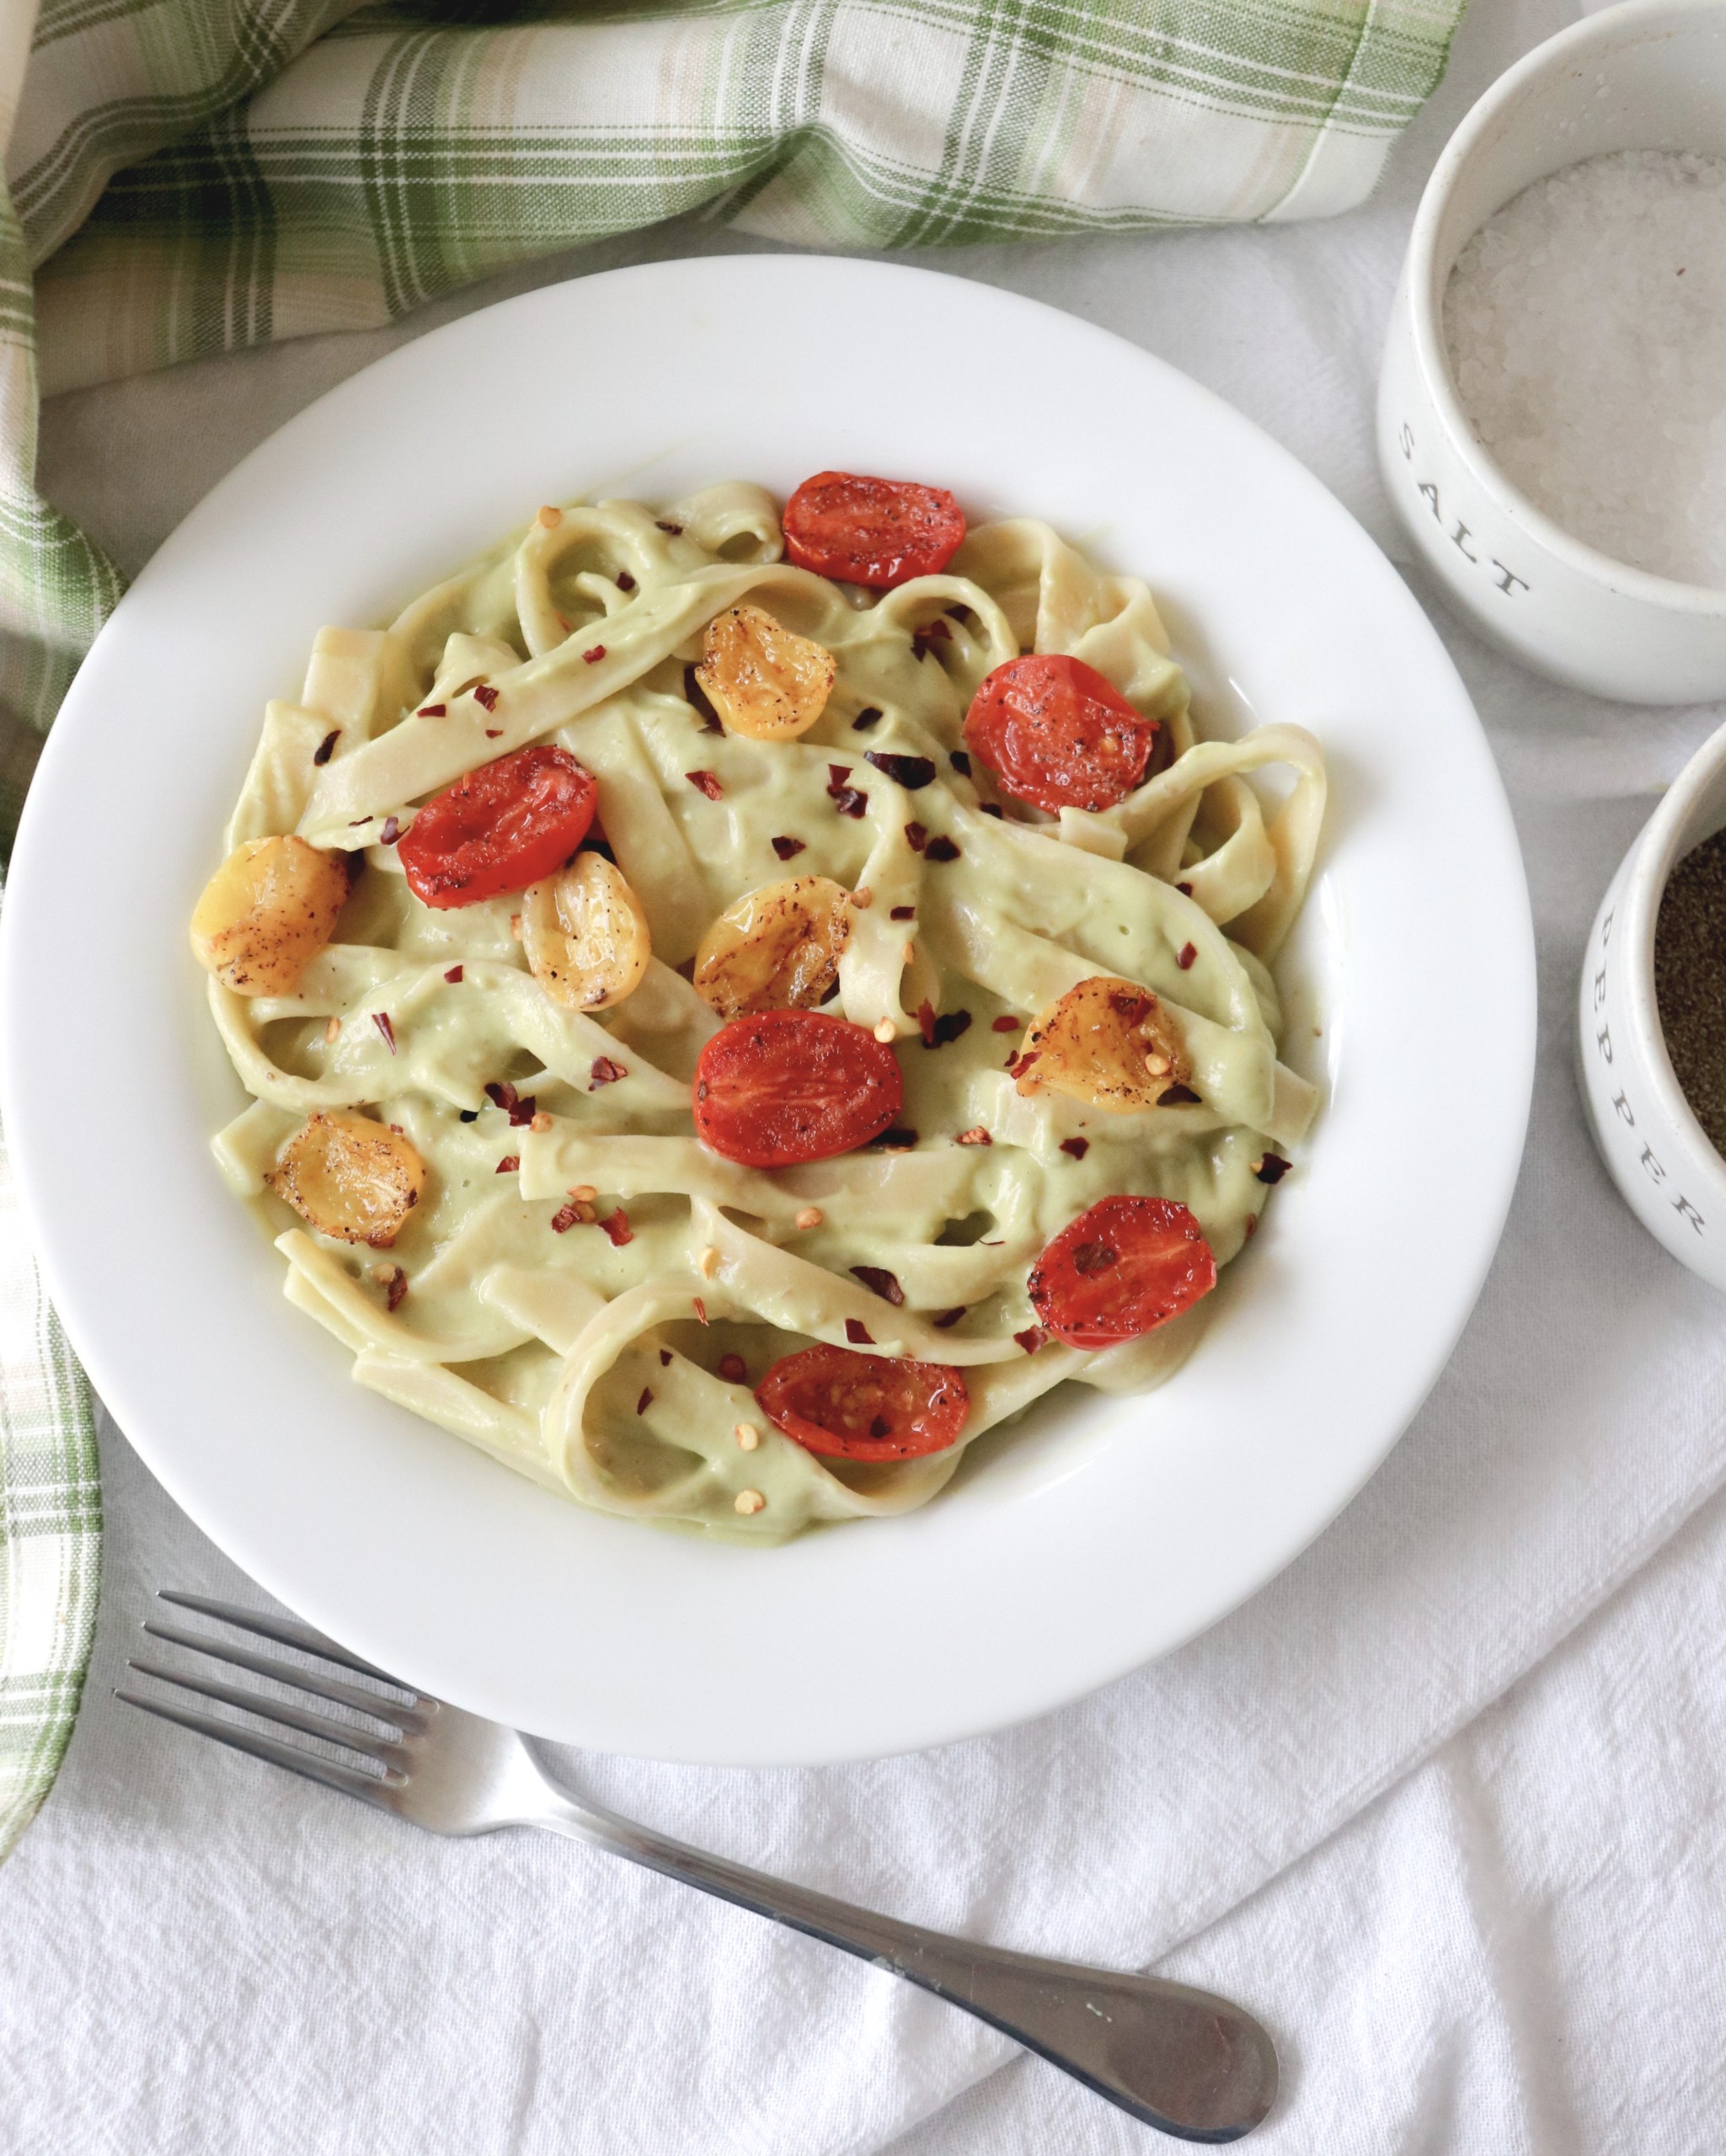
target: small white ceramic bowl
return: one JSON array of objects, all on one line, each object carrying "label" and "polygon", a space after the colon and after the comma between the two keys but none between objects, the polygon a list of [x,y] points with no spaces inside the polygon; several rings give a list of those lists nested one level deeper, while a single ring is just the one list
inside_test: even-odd
[{"label": "small white ceramic bowl", "polygon": [[1691,759],[1626,856],[1602,901],[1590,939],[1580,984],[1579,1045],[1583,1090],[1601,1157],[1632,1211],[1669,1251],[1717,1288],[1726,1289],[1726,1163],[1709,1141],[1679,1086],[1660,1026],[1654,984],[1654,936],[1661,900],[1673,868],[1694,847],[1726,826],[1726,727],[1721,728]]},{"label": "small white ceramic bowl", "polygon": [[1726,6],[1722,0],[1629,0],[1563,31],[1509,70],[1474,107],[1440,157],[1418,211],[1395,303],[1381,382],[1378,422],[1380,460],[1392,499],[1418,552],[1460,611],[1491,639],[1545,675],[1595,693],[1638,702],[1681,703],[1726,696],[1726,591],[1669,580],[1619,563],[1571,536],[1509,482],[1475,436],[1460,404],[1446,355],[1441,314],[1445,285],[1461,247],[1496,211],[1531,183],[1586,157],[1634,148],[1683,150],[1726,156]]}]

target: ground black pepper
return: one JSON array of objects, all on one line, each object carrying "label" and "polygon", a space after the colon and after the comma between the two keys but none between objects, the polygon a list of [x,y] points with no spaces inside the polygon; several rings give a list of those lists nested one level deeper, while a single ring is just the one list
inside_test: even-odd
[{"label": "ground black pepper", "polygon": [[1656,995],[1665,1043],[1681,1087],[1715,1150],[1726,1157],[1726,830],[1702,842],[1677,864],[1665,890],[1657,921],[1654,957]]}]

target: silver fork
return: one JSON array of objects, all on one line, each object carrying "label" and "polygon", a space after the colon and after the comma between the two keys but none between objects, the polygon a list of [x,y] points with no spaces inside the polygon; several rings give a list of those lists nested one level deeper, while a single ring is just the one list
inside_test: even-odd
[{"label": "silver fork", "polygon": [[537,1741],[416,1691],[295,1620],[193,1594],[161,1589],[158,1599],[342,1668],[362,1684],[168,1623],[145,1622],[146,1634],[298,1691],[366,1721],[340,1720],[251,1688],[133,1659],[133,1671],[346,1752],[344,1761],[169,1700],[118,1689],[126,1702],[437,1833],[465,1837],[513,1826],[542,1827],[597,1847],[755,1912],[892,1972],[994,2026],[1145,2123],[1192,2142],[1224,2143],[1242,2137],[1264,2118],[1275,2095],[1278,2064],[1269,2036],[1249,2014],[1218,1996],[1165,1980],[1050,1960],[943,1935],[762,1874],[643,1828],[580,1796],[564,1783]]}]

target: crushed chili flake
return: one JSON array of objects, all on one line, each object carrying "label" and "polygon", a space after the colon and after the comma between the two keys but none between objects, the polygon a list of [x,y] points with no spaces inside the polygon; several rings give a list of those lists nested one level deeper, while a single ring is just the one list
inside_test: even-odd
[{"label": "crushed chili flake", "polygon": [[1016,1343],[1029,1355],[1035,1354],[1045,1344],[1048,1336],[1042,1327],[1033,1326],[1013,1335]]},{"label": "crushed chili flake", "polygon": [[884,715],[880,708],[874,707],[866,707],[860,710],[852,722],[852,730],[868,731],[879,723]]},{"label": "crushed chili flake", "polygon": [[644,1387],[636,1404],[635,1412],[638,1417],[643,1415],[652,1402],[655,1396],[650,1388]]},{"label": "crushed chili flake", "polygon": [[446,982],[453,985],[461,984],[464,976],[462,964],[457,963],[445,971],[443,977]]},{"label": "crushed chili flake", "polygon": [[1193,894],[1193,887],[1189,882],[1182,881],[1177,883],[1175,887],[1178,892],[1184,895],[1190,897]]},{"label": "crushed chili flake", "polygon": [[972,1022],[970,1011],[962,1009],[953,1012],[942,1014],[933,1021],[932,1028],[925,1033],[925,1047],[938,1049],[961,1037],[969,1028]]},{"label": "crushed chili flake", "polygon": [[913,645],[921,657],[930,643],[939,641],[951,641],[952,632],[946,620],[939,617],[913,632]]},{"label": "crushed chili flake", "polygon": [[895,1307],[902,1306],[905,1299],[903,1289],[895,1274],[887,1269],[865,1266],[854,1266],[850,1268],[853,1275],[866,1287]]},{"label": "crushed chili flake", "polygon": [[1280,1155],[1268,1153],[1253,1165],[1252,1171],[1257,1179],[1266,1185],[1275,1185],[1287,1173],[1292,1164]]},{"label": "crushed chili flake", "polygon": [[956,841],[943,835],[930,840],[926,850],[926,857],[929,862],[945,862],[959,858],[961,851]]},{"label": "crushed chili flake", "polygon": [[614,1246],[623,1246],[633,1241],[633,1232],[627,1214],[622,1207],[618,1207],[611,1215],[599,1220],[598,1225],[608,1236]]},{"label": "crushed chili flake", "polygon": [[497,739],[502,737],[503,729],[489,728],[484,730],[486,739]]},{"label": "crushed chili flake", "polygon": [[1089,1149],[1089,1140],[1080,1135],[1061,1141],[1059,1150],[1076,1161],[1083,1160]]},{"label": "crushed chili flake", "polygon": [[387,1012],[379,1011],[372,1014],[374,1022],[382,1037],[392,1055],[397,1054],[397,1042],[393,1025]]},{"label": "crushed chili flake", "polygon": [[932,1326],[938,1329],[948,1329],[954,1326],[965,1313],[968,1306],[960,1305],[932,1315],[929,1321]]},{"label": "crushed chili flake", "polygon": [[607,647],[601,643],[587,649],[582,654],[585,663],[594,664],[604,659],[607,654]]},{"label": "crushed chili flake", "polygon": [[1197,953],[1195,945],[1189,941],[1182,948],[1178,956],[1177,963],[1181,970],[1189,969],[1196,959]]},{"label": "crushed chili flake", "polygon": [[550,1225],[553,1232],[561,1235],[566,1232],[581,1219],[581,1209],[574,1202],[564,1204],[552,1217]]},{"label": "crushed chili flake", "polygon": [[408,1278],[404,1270],[399,1266],[395,1266],[388,1275],[386,1284],[387,1310],[393,1312],[398,1308],[408,1292]]},{"label": "crushed chili flake", "polygon": [[853,1345],[874,1345],[873,1337],[861,1321],[848,1317],[845,1321],[845,1330],[847,1341]]},{"label": "crushed chili flake", "polygon": [[1023,1076],[1039,1059],[1039,1052],[1033,1050],[1011,1057],[1006,1066],[1008,1072],[1016,1081]]},{"label": "crushed chili flake", "polygon": [[512,1128],[529,1127],[533,1122],[537,1111],[537,1097],[533,1096],[519,1097],[508,1110],[509,1123]]},{"label": "crushed chili flake", "polygon": [[783,835],[773,837],[771,841],[773,851],[781,861],[789,860],[805,849],[805,842],[795,837]]},{"label": "crushed chili flake", "polygon": [[923,852],[928,842],[928,835],[926,828],[920,822],[911,821],[905,826],[905,835],[908,844],[914,851],[920,853]]},{"label": "crushed chili flake", "polygon": [[589,1091],[594,1091],[603,1086],[619,1081],[628,1075],[628,1068],[607,1056],[601,1055],[595,1059],[590,1067]]},{"label": "crushed chili flake", "polygon": [[1168,1106],[1198,1102],[1200,1097],[1198,1093],[1184,1085],[1177,1084],[1166,1089],[1159,1097],[1157,1105]]},{"label": "crushed chili flake", "polygon": [[1014,1033],[1021,1030],[1021,1021],[1013,1016],[1003,1014],[996,1017],[992,1022],[991,1030],[998,1033]]},{"label": "crushed chili flake", "polygon": [[390,814],[386,819],[380,835],[380,843],[386,847],[393,846],[400,838],[402,827],[398,819],[394,814]]},{"label": "crushed chili flake", "polygon": [[916,1016],[925,1048],[934,1045],[936,1015],[929,1001],[926,999],[919,1005]]},{"label": "crushed chili flake", "polygon": [[695,1315],[700,1323],[704,1326],[709,1322],[704,1301],[700,1296],[692,1298],[692,1305]]},{"label": "crushed chili flake", "polygon": [[660,1364],[662,1367],[669,1366],[672,1358],[671,1351],[662,1348],[658,1351]]},{"label": "crushed chili flake", "polygon": [[747,1377],[747,1367],[743,1357],[735,1353],[729,1353],[722,1356],[718,1365],[718,1374],[721,1379],[731,1383],[743,1383]]},{"label": "crushed chili flake", "polygon": [[1258,1216],[1255,1214],[1249,1214],[1246,1218],[1244,1228],[1245,1237],[1249,1240],[1256,1231]]},{"label": "crushed chili flake", "polygon": [[948,761],[952,767],[965,776],[970,777],[972,774],[972,764],[969,754],[962,750],[956,750],[949,753]]},{"label": "crushed chili flake", "polygon": [[916,909],[914,905],[903,905],[892,908],[890,911],[890,918],[895,921],[911,920],[915,917]]},{"label": "crushed chili flake", "polygon": [[867,811],[868,793],[852,787],[845,787],[836,790],[829,789],[838,813],[853,819],[861,819]]},{"label": "crushed chili flake", "polygon": [[425,717],[442,716],[446,714],[446,706],[442,703],[436,703],[419,707],[416,715]]},{"label": "crushed chili flake", "polygon": [[476,686],[473,691],[475,700],[489,712],[494,711],[500,700],[500,691],[491,684],[482,682]]},{"label": "crushed chili flake", "polygon": [[986,1129],[980,1124],[958,1134],[954,1142],[962,1145],[975,1145],[988,1146],[992,1145],[992,1137]]},{"label": "crushed chili flake", "polygon": [[703,769],[685,772],[686,779],[709,800],[717,800],[722,797],[724,790],[722,783],[715,773],[709,770]]},{"label": "crushed chili flake", "polygon": [[505,1081],[491,1081],[483,1088],[486,1097],[494,1105],[506,1111],[511,1110],[516,1106],[519,1097],[514,1086]]},{"label": "crushed chili flake", "polygon": [[628,570],[620,570],[617,574],[615,580],[619,589],[626,592],[632,592],[637,588],[636,580]]},{"label": "crushed chili flake", "polygon": [[325,736],[314,753],[313,759],[314,765],[321,766],[328,763],[340,734],[340,728],[332,730]]},{"label": "crushed chili flake", "polygon": [[869,750],[865,752],[865,760],[895,782],[910,790],[917,790],[932,782],[937,773],[933,760],[926,757],[895,753]]},{"label": "crushed chili flake", "polygon": [[918,1141],[918,1132],[913,1129],[895,1127],[883,1133],[871,1143],[884,1150],[908,1150],[915,1148]]},{"label": "crushed chili flake", "polygon": [[519,1155],[507,1155],[500,1160],[494,1171],[497,1174],[518,1172],[520,1166]]},{"label": "crushed chili flake", "polygon": [[660,520],[656,520],[656,528],[672,536],[681,536],[684,529],[682,526],[675,522]]},{"label": "crushed chili flake", "polygon": [[376,821],[374,816],[366,815],[350,820],[349,828],[355,828]]}]

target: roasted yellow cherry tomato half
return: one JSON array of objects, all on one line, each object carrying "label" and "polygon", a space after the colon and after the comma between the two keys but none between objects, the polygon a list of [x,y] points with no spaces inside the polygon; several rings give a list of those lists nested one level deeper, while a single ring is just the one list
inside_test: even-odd
[{"label": "roasted yellow cherry tomato half", "polygon": [[1115,977],[1093,976],[1080,983],[1032,1020],[1011,1071],[1023,1096],[1049,1089],[1110,1113],[1127,1113],[1168,1104],[1170,1092],[1189,1098],[1190,1064],[1176,1025],[1155,995],[1136,983]]},{"label": "roasted yellow cherry tomato half", "polygon": [[425,1161],[406,1136],[358,1112],[339,1109],[315,1113],[286,1145],[265,1178],[270,1187],[318,1231],[337,1241],[382,1248],[393,1244],[424,1191],[427,1172]]},{"label": "roasted yellow cherry tomato half", "polygon": [[200,963],[237,995],[252,997],[292,994],[307,963],[329,941],[350,887],[344,856],[319,850],[295,835],[252,840],[235,850],[205,887],[190,921],[192,947]]},{"label": "roasted yellow cherry tomato half", "polygon": [[765,885],[728,908],[712,923],[697,949],[692,980],[699,995],[724,1020],[775,1009],[814,1008],[822,1003],[837,983],[839,963],[850,934],[850,914],[846,890],[830,878],[813,875]]},{"label": "roasted yellow cherry tomato half", "polygon": [[702,659],[694,670],[700,685],[729,733],[764,740],[794,739],[808,730],[820,715],[833,689],[836,670],[833,654],[820,643],[788,630],[761,609],[745,603],[726,611],[708,623]]}]

